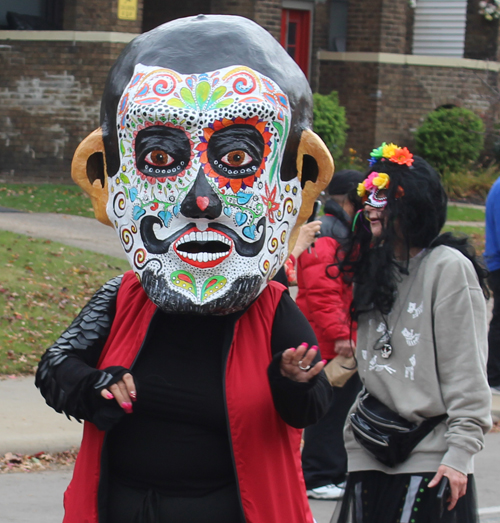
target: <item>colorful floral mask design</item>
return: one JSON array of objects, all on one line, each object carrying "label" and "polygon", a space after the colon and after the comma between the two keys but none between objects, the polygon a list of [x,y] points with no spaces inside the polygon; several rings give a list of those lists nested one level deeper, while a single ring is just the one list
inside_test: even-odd
[{"label": "colorful floral mask design", "polygon": [[[386,173],[371,172],[368,176],[362,183],[358,184],[357,192],[359,196],[363,198],[363,201],[375,208],[384,208],[387,204],[386,190],[390,185],[390,176]],[[373,150],[368,164],[373,165],[378,162],[388,161],[410,167],[414,161],[413,156],[406,147],[401,148],[394,144],[386,144],[384,141],[381,146]],[[396,198],[402,197],[404,191],[399,187],[396,194]]]},{"label": "colorful floral mask design", "polygon": [[196,75],[183,75],[172,70],[138,64],[118,106],[117,122],[121,167],[111,180],[107,212],[119,235],[130,262],[149,297],[164,311],[225,314],[242,309],[255,299],[285,261],[288,249],[287,233],[294,226],[301,203],[300,181],[296,178],[285,182],[280,179],[280,168],[289,131],[291,116],[288,98],[272,80],[244,66],[235,66]]}]

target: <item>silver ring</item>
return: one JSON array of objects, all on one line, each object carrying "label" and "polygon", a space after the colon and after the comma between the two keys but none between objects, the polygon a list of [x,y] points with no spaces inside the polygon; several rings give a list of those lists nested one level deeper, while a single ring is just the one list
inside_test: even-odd
[{"label": "silver ring", "polygon": [[301,364],[302,364],[302,360],[298,362],[298,366],[300,370],[304,371],[308,371],[311,367],[311,365],[307,365],[306,367],[302,367]]}]

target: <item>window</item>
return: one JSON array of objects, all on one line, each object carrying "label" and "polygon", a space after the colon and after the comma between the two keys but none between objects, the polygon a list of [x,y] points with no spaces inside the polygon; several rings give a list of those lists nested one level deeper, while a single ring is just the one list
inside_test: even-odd
[{"label": "window", "polygon": [[346,52],[347,24],[348,0],[332,0],[330,7],[329,32],[328,45],[328,50],[338,52]]},{"label": "window", "polygon": [[[58,29],[62,28],[63,0],[0,0],[0,29],[42,30]],[[12,13],[8,17],[6,13]]]},{"label": "window", "polygon": [[45,3],[44,0],[2,0],[0,8],[0,26],[7,27],[7,21],[6,16],[7,12],[12,12],[21,14],[41,17],[44,13],[44,7]]},{"label": "window", "polygon": [[466,20],[467,0],[417,0],[415,10],[415,16],[413,46],[413,54],[445,56],[462,58],[464,50]]},{"label": "window", "polygon": [[307,77],[309,73],[310,43],[310,32],[311,14],[309,10],[283,9],[282,14],[281,34],[280,43],[286,49],[288,53],[296,62]]}]

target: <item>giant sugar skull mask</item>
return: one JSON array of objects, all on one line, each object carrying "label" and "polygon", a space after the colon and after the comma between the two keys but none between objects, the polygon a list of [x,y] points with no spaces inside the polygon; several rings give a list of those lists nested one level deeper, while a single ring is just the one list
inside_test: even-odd
[{"label": "giant sugar skull mask", "polygon": [[172,70],[138,65],[119,103],[117,119],[121,167],[110,186],[107,212],[119,235],[133,269],[140,278],[148,295],[164,310],[238,309],[258,294],[283,263],[287,254],[289,229],[295,224],[301,200],[300,182],[297,178],[283,184],[280,179],[280,168],[290,123],[290,111],[287,97],[273,81],[246,67],[236,66],[197,75],[182,75]]},{"label": "giant sugar skull mask", "polygon": [[[307,208],[301,210],[302,194],[300,175],[283,179],[281,171],[292,120],[292,109],[288,96],[274,80],[247,66],[235,65],[196,74],[182,74],[175,70],[159,66],[137,63],[117,105],[115,122],[119,161],[103,184],[75,173],[80,152],[75,155],[73,177],[91,194],[98,219],[114,225],[133,269],[150,299],[164,311],[225,314],[240,310],[249,304],[275,275],[288,256],[290,232],[311,213]],[[314,197],[328,182],[334,167],[330,164],[320,172]],[[313,137],[317,149],[331,159]],[[84,160],[88,178],[88,155],[82,154]],[[309,142],[314,134],[308,130]]]}]

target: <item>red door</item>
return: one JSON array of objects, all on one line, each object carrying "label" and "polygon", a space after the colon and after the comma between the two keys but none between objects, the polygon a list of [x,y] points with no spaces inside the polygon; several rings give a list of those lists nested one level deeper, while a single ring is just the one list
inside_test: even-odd
[{"label": "red door", "polygon": [[283,9],[282,13],[281,36],[280,43],[286,49],[289,54],[297,63],[307,77],[308,75],[310,52],[310,26],[311,16],[310,11],[306,10]]}]

